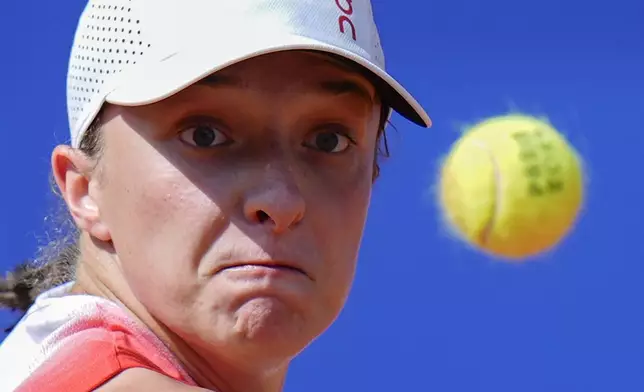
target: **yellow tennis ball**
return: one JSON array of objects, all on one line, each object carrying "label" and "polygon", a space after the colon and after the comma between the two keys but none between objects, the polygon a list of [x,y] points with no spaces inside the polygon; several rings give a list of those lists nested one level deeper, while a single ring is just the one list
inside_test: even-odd
[{"label": "yellow tennis ball", "polygon": [[583,168],[578,154],[559,132],[547,121],[524,115],[506,115],[487,119],[469,129],[454,145],[442,165],[439,190],[440,203],[447,222],[466,242],[488,253],[505,259],[516,260],[533,256],[553,248],[570,232],[579,214],[583,200]]}]

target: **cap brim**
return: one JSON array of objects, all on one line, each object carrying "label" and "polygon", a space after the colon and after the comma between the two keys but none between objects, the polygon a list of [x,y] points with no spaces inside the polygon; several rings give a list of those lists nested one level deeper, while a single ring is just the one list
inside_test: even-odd
[{"label": "cap brim", "polygon": [[137,106],[155,103],[173,95],[215,72],[239,62],[265,54],[291,50],[310,50],[326,52],[341,56],[356,63],[372,73],[382,82],[376,86],[382,97],[383,101],[402,116],[416,124],[425,127],[431,127],[431,119],[422,107],[407,90],[385,71],[365,58],[345,49],[306,37],[291,35],[283,35],[278,38],[273,37],[257,38],[243,43],[237,42],[224,50],[220,48],[209,50],[193,47],[178,51],[153,64],[147,64],[118,78],[113,90],[107,94],[105,101],[112,104],[124,106]]}]

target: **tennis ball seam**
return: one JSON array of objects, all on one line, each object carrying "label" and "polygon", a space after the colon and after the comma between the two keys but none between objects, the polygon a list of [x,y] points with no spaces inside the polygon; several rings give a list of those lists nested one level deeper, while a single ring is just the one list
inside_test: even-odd
[{"label": "tennis ball seam", "polygon": [[479,139],[475,140],[475,144],[484,151],[490,160],[492,166],[493,176],[493,187],[495,192],[495,196],[490,207],[490,212],[488,215],[488,219],[481,231],[479,238],[481,245],[486,245],[495,227],[502,203],[501,178],[499,164],[491,148],[484,142]]}]

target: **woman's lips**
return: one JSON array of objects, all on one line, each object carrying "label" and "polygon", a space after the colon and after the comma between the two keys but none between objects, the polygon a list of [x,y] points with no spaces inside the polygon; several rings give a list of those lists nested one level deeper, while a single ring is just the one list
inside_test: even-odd
[{"label": "woman's lips", "polygon": [[242,270],[265,269],[286,271],[298,273],[306,276],[311,279],[308,273],[298,266],[293,263],[278,261],[245,261],[225,265],[218,269],[217,273],[225,271],[234,270]]}]

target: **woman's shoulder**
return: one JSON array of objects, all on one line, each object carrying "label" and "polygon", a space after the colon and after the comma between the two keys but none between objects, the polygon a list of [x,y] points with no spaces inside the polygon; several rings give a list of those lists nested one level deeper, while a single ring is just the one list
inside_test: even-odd
[{"label": "woman's shoulder", "polygon": [[195,385],[170,351],[152,332],[132,318],[118,305],[99,297],[68,295],[48,295],[39,299],[7,338],[0,348],[0,363],[6,363],[13,375],[10,379],[1,381],[2,390],[31,391],[88,391],[93,390],[127,369],[140,368],[151,370],[183,383]]}]

